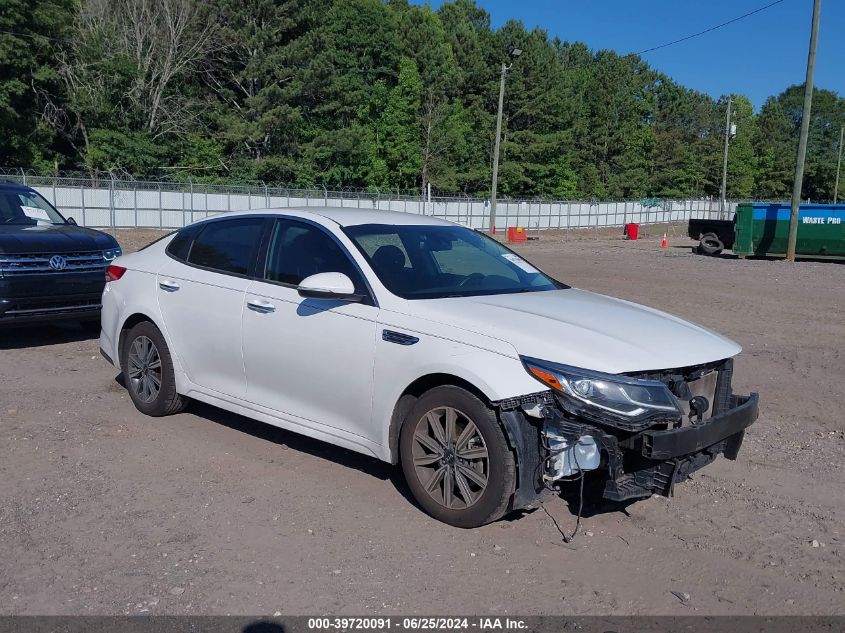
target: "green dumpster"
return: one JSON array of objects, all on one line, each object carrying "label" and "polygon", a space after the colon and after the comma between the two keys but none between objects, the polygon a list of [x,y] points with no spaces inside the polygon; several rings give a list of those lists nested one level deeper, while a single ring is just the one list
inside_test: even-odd
[{"label": "green dumpster", "polygon": [[[735,242],[733,246],[734,253],[741,256],[781,256],[786,255],[790,220],[790,205],[781,203],[742,203],[737,206],[735,222]],[[799,208],[796,255],[815,258],[845,258],[845,205],[802,204]]]}]

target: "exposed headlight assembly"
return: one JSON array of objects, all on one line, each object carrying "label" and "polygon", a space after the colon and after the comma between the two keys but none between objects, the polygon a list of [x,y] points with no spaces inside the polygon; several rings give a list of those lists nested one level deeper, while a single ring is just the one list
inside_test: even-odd
[{"label": "exposed headlight assembly", "polygon": [[115,248],[113,249],[108,249],[103,251],[103,258],[107,261],[111,261],[122,255],[122,250],[119,248]]},{"label": "exposed headlight assembly", "polygon": [[530,374],[562,396],[565,407],[572,412],[599,421],[603,421],[633,429],[644,428],[660,419],[673,420],[682,414],[675,398],[666,385],[660,381],[642,380],[619,375],[601,373],[569,366],[523,357],[523,363]]}]

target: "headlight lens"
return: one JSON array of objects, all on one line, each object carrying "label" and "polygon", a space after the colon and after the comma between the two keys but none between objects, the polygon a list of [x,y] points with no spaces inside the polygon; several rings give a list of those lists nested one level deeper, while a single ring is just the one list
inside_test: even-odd
[{"label": "headlight lens", "polygon": [[666,385],[660,381],[640,380],[624,376],[603,373],[526,358],[522,358],[527,370],[536,378],[560,394],[579,412],[584,412],[590,417],[609,417],[634,423],[645,421],[658,416],[674,417],[681,414],[677,401]]},{"label": "headlight lens", "polygon": [[119,248],[115,248],[113,249],[108,249],[103,251],[103,258],[107,261],[111,261],[122,255],[122,250]]}]

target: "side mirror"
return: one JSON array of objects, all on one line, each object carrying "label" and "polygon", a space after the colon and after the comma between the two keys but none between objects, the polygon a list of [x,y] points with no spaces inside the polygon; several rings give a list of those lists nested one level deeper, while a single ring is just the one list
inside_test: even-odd
[{"label": "side mirror", "polygon": [[297,289],[299,294],[304,297],[357,302],[362,300],[363,296],[355,293],[354,285],[351,279],[345,274],[337,272],[328,272],[311,275],[302,280]]},{"label": "side mirror", "polygon": [[77,224],[76,220],[72,217],[69,217],[66,219],[68,224],[71,225],[76,226]]}]

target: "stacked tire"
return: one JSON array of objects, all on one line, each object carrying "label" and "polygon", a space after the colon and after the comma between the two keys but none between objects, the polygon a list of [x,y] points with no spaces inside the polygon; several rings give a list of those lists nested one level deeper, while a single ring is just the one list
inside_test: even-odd
[{"label": "stacked tire", "polygon": [[717,235],[711,232],[701,236],[699,244],[697,248],[698,253],[713,256],[720,254],[724,249],[724,245]]}]

